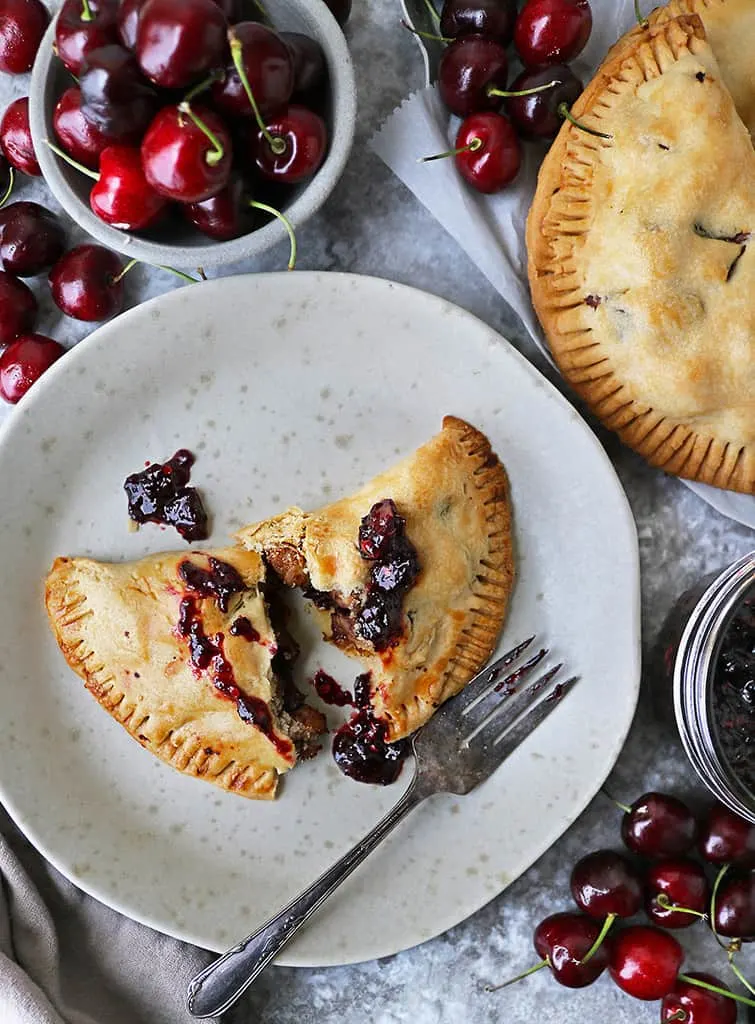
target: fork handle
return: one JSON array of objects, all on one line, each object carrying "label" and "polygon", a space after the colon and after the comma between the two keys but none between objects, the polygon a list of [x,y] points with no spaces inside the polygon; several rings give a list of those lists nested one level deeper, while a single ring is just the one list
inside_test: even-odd
[{"label": "fork handle", "polygon": [[417,770],[407,791],[389,813],[360,841],[287,906],[239,944],[229,950],[196,976],[189,984],[187,1002],[189,1011],[194,1017],[203,1018],[222,1014],[232,1006],[320,906],[411,810],[429,795],[417,786]]}]

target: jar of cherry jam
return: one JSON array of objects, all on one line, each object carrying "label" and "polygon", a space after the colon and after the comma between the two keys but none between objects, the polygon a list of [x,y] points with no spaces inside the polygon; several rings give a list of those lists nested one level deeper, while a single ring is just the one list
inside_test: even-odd
[{"label": "jar of cherry jam", "polygon": [[719,573],[707,578],[682,596],[671,611],[661,635],[666,672],[672,683],[673,711],[682,745],[701,779],[712,793],[730,809],[755,824],[755,555],[753,551]]}]

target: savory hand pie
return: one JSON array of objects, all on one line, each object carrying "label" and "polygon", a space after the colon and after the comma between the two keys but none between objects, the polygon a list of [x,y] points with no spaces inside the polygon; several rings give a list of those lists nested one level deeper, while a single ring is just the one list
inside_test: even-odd
[{"label": "savory hand pie", "polygon": [[57,558],[46,581],[46,604],[52,629],[67,661],[103,707],[145,747],[177,769],[248,797],[273,798],[279,774],[291,768],[299,754],[308,755],[325,723],[319,713],[304,705],[300,695],[286,680],[286,657],[291,655],[290,642],[273,623],[266,601],[264,564],[258,554],[235,548],[198,552],[158,554],[133,563],[106,564],[83,558]]},{"label": "savory hand pie", "polygon": [[750,136],[736,110],[698,16],[667,20],[653,30],[638,33],[601,68],[572,110],[585,126],[609,136],[600,139],[566,123],[542,165],[527,231],[532,299],[559,367],[601,420],[655,465],[680,476],[747,493],[755,493],[755,246],[749,243],[755,226],[755,156]]},{"label": "savory hand pie", "polygon": [[246,528],[237,536],[246,547],[259,552],[284,584],[302,588],[322,617],[325,637],[362,662],[370,678],[370,699],[375,715],[386,723],[390,741],[404,737],[422,725],[441,703],[459,691],[490,657],[502,626],[514,578],[509,490],[505,471],[483,433],[457,418],[445,417],[442,431],[407,459],[371,481],[353,495],[309,514],[295,507],[267,521]]}]

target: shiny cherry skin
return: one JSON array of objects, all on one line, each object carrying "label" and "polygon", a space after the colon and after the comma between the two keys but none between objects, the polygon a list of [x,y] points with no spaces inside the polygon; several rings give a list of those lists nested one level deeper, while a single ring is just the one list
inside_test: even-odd
[{"label": "shiny cherry skin", "polygon": [[750,824],[720,803],[716,803],[710,810],[702,824],[698,846],[700,854],[708,863],[716,865],[731,864],[743,867],[755,867],[755,825]]},{"label": "shiny cherry skin", "polygon": [[291,32],[281,32],[280,36],[289,48],[292,57],[294,68],[294,80],[293,97],[305,97],[316,92],[325,83],[327,72],[324,51],[318,42],[310,37],[299,33]]},{"label": "shiny cherry skin", "polygon": [[229,180],[233,155],[231,137],[223,121],[211,108],[198,105],[192,111],[215,137],[222,148],[222,156],[215,161],[216,150],[203,130],[190,117],[176,106],[162,108],[148,129],[141,146],[142,161],[146,178],[155,191],[166,198],[189,203],[201,202],[220,191]]},{"label": "shiny cherry skin", "polygon": [[560,64],[538,70],[524,70],[508,88],[512,91],[522,91],[555,82],[553,87],[545,91],[527,96],[506,98],[505,103],[507,113],[520,135],[525,138],[551,140],[557,135],[564,120],[558,109],[564,102],[569,109],[583,91],[582,83],[568,66]]},{"label": "shiny cherry skin", "polygon": [[31,333],[21,335],[8,345],[0,356],[0,398],[11,404],[17,403],[40,377],[65,351],[59,343],[43,335]]},{"label": "shiny cherry skin", "polygon": [[641,1000],[654,1000],[661,999],[672,990],[684,958],[684,953],[680,944],[673,936],[655,927],[634,924],[622,930],[609,939],[609,972],[616,985],[630,995]]},{"label": "shiny cherry skin", "polygon": [[118,10],[117,19],[117,30],[118,38],[123,46],[132,52],[136,46],[138,24],[141,11],[147,0],[121,0]]},{"label": "shiny cherry skin", "polygon": [[[294,87],[294,62],[288,45],[274,30],[255,22],[242,22],[233,27],[233,34],[241,43],[241,58],[253,96],[263,118],[275,115],[284,109],[290,100]],[[254,117],[253,110],[233,62],[228,62],[223,80],[215,83],[212,88],[213,103],[221,111],[231,116]]]},{"label": "shiny cherry skin", "polygon": [[352,0],[325,0],[327,5],[342,28],[347,22],[351,14],[352,8]]},{"label": "shiny cherry skin", "polygon": [[438,66],[438,86],[441,99],[450,112],[462,117],[489,110],[498,110],[503,103],[500,97],[490,95],[488,90],[492,87],[502,90],[506,88],[508,69],[508,60],[505,48],[499,43],[479,35],[469,35],[457,39],[446,48]]},{"label": "shiny cherry skin", "polygon": [[592,12],[588,0],[527,0],[517,19],[514,36],[516,48],[525,67],[534,68],[545,65],[568,63],[581,53],[589,39],[592,27]]},{"label": "shiny cherry skin", "polygon": [[442,10],[440,25],[440,34],[445,38],[455,39],[460,36],[470,34],[479,34],[507,46],[512,41],[517,14],[517,0],[445,0]]},{"label": "shiny cherry skin", "polygon": [[295,184],[312,176],[322,164],[327,146],[327,129],[324,120],[309,109],[292,104],[281,116],[267,121],[266,127],[275,140],[280,142],[282,150],[279,154],[275,152],[261,131],[257,130],[253,148],[256,166],[264,177],[289,184]]},{"label": "shiny cherry skin", "polygon": [[25,283],[4,271],[0,271],[0,346],[9,344],[18,336],[33,330],[38,308],[35,296]]},{"label": "shiny cherry skin", "polygon": [[558,913],[548,917],[537,925],[534,935],[534,945],[539,957],[547,960],[555,979],[567,988],[581,988],[592,984],[608,965],[608,955],[605,945],[601,946],[587,963],[580,962],[598,937],[601,928],[595,921],[577,913]]},{"label": "shiny cherry skin", "polygon": [[40,176],[41,172],[35,153],[31,135],[29,119],[29,97],[22,97],[13,101],[6,110],[0,122],[0,149],[10,165],[19,171],[31,176]]},{"label": "shiny cherry skin", "polygon": [[38,0],[0,0],[0,71],[17,75],[30,71],[43,36],[50,19],[48,9]]},{"label": "shiny cherry skin", "polygon": [[728,938],[739,938],[745,941],[755,941],[755,872],[749,871],[737,874],[730,878],[725,877],[716,894],[715,915],[712,923],[717,934]]},{"label": "shiny cherry skin", "polygon": [[112,142],[124,142],[144,132],[154,115],[157,99],[155,92],[143,78],[134,55],[122,46],[114,44],[89,52],[79,82],[85,116]]},{"label": "shiny cherry skin", "polygon": [[225,187],[215,195],[201,202],[182,205],[182,211],[186,219],[201,232],[209,237],[219,241],[224,241],[239,237],[251,231],[253,226],[253,218],[249,204],[245,202],[245,189],[241,179],[234,176]]},{"label": "shiny cherry skin", "polygon": [[124,297],[124,279],[117,279],[124,267],[121,259],[112,251],[96,244],[83,244],[70,250],[59,259],[50,272],[49,282],[53,299],[62,312],[70,317],[83,321],[102,321],[121,311]]},{"label": "shiny cherry skin", "polygon": [[34,276],[50,267],[62,254],[65,244],[65,233],[59,221],[49,210],[34,202],[18,201],[7,205],[0,209],[0,261],[4,270],[21,277]]},{"label": "shiny cherry skin", "polygon": [[693,814],[683,802],[672,796],[656,792],[648,792],[632,804],[629,813],[624,814],[621,824],[622,839],[628,848],[637,855],[653,858],[678,856],[686,853],[693,845],[697,837],[697,823]]},{"label": "shiny cherry skin", "polygon": [[109,144],[107,138],[85,117],[81,107],[81,95],[78,87],[72,86],[63,93],[56,106],[53,115],[53,128],[62,148],[76,161],[92,169],[98,169],[101,151]]},{"label": "shiny cherry skin", "polygon": [[706,913],[710,894],[707,879],[703,867],[688,858],[669,858],[652,864],[647,871],[645,879],[645,910],[650,920],[663,927],[670,929],[679,929],[691,926],[700,919],[695,915],[667,909],[660,903],[658,897],[663,893],[666,902],[702,914]]},{"label": "shiny cherry skin", "polygon": [[112,226],[125,231],[137,231],[151,226],[162,214],[167,204],[166,199],[158,194],[148,183],[142,165],[140,149],[134,146],[111,145],[102,151],[100,158],[100,176],[90,192],[90,207],[98,217]]},{"label": "shiny cherry skin", "polygon": [[456,153],[455,160],[458,171],[467,183],[481,193],[488,194],[499,192],[514,180],[520,169],[522,158],[521,145],[513,127],[506,117],[493,111],[469,115],[462,123],[456,138],[456,149],[465,151]]},{"label": "shiny cherry skin", "polygon": [[[677,979],[673,989],[663,998],[661,1006],[661,1024],[670,1024],[675,1021],[679,1024],[736,1024],[737,1016],[737,1005],[734,1000],[726,996],[697,986],[683,979]],[[726,985],[713,975],[701,972],[690,973],[686,977],[703,981],[725,991],[729,991]]]},{"label": "shiny cherry skin", "polygon": [[88,53],[117,42],[117,28],[118,0],[88,0],[86,9],[83,0],[64,0],[56,22],[55,44],[58,55],[67,69],[75,76],[79,75]]},{"label": "shiny cherry skin", "polygon": [[211,69],[224,65],[226,58],[228,25],[224,14],[213,0],[147,0],[140,13],[137,30],[136,55],[143,73],[155,84],[164,88],[186,88],[206,75]]},{"label": "shiny cherry skin", "polygon": [[570,883],[572,895],[578,907],[592,918],[602,921],[610,915],[622,918],[633,917],[641,909],[643,892],[640,876],[628,858],[611,850],[601,850],[587,855],[577,862],[572,872]]}]

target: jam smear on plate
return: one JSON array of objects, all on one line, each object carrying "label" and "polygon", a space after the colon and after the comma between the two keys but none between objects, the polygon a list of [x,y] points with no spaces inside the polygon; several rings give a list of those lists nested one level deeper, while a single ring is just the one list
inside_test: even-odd
[{"label": "jam smear on plate", "polygon": [[348,721],[338,729],[333,739],[332,752],[336,764],[344,774],[358,782],[381,785],[388,785],[396,781],[401,772],[404,760],[410,750],[410,744],[408,740],[389,743],[387,739],[387,725],[375,717],[369,702],[369,673],[357,677],[354,690],[354,702],[357,709]]},{"label": "jam smear on plate", "polygon": [[342,688],[339,683],[322,669],[318,669],[313,678],[312,683],[318,695],[323,702],[327,704],[342,707],[354,704],[354,699],[350,693]]},{"label": "jam smear on plate", "polygon": [[734,616],[724,637],[716,664],[712,687],[711,702],[718,744],[732,771],[751,792],[755,794],[755,594],[745,600]]},{"label": "jam smear on plate", "polygon": [[206,539],[208,535],[208,518],[198,491],[189,485],[191,470],[196,457],[189,451],[181,448],[167,462],[148,464],[145,469],[126,478],[124,486],[128,500],[128,516],[139,525],[149,522],[175,527],[178,533],[190,543]]}]

